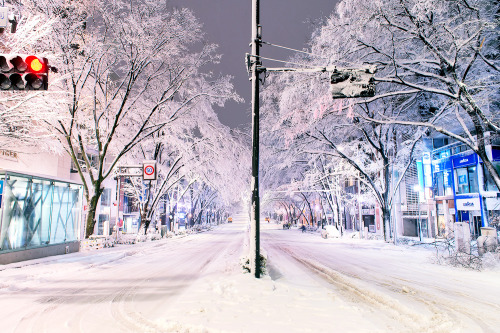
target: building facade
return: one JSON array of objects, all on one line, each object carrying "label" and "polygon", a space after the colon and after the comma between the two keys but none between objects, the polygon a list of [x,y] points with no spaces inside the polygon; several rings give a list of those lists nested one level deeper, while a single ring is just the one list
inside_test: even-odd
[{"label": "building facade", "polygon": [[[1,264],[78,251],[79,247],[79,241],[84,238],[85,223],[87,214],[87,205],[84,200],[82,183],[79,175],[73,171],[70,157],[65,154],[59,155],[47,153],[41,153],[30,147],[23,147],[22,152],[3,149],[0,151],[0,264]],[[112,178],[103,183],[105,188],[97,208],[96,219],[99,223],[96,228],[96,233],[105,234],[112,227],[111,223],[115,221],[117,209],[111,209],[116,206],[116,183]]]}]

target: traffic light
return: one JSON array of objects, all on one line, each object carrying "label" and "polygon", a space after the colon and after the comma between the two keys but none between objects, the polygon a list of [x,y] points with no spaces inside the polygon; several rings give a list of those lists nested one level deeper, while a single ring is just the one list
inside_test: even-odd
[{"label": "traffic light", "polygon": [[376,69],[372,67],[368,67],[363,69],[345,69],[339,70],[335,69],[331,74],[331,88],[332,98],[345,98],[368,97],[373,97],[375,94],[375,89],[374,74]]},{"label": "traffic light", "polygon": [[48,90],[48,74],[49,68],[47,59],[31,55],[0,55],[0,90]]}]

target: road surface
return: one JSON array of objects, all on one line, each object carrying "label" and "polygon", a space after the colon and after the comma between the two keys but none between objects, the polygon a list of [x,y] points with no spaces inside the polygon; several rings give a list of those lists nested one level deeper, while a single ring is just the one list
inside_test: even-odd
[{"label": "road surface", "polygon": [[245,234],[245,225],[232,224],[223,226],[214,230],[181,238],[162,240],[143,244],[129,245],[83,253],[78,253],[41,260],[40,264],[0,270],[0,286],[1,332],[131,332],[164,331],[163,327],[157,327],[154,321],[158,316],[168,314],[169,310],[194,282],[212,273],[212,269],[222,269],[226,261],[238,263]]},{"label": "road surface", "polygon": [[0,267],[0,332],[288,332],[497,332],[500,325],[500,274],[498,270],[476,272],[432,264],[432,251],[390,245],[379,241],[322,239],[318,234],[302,233],[296,229],[284,230],[277,224],[263,223],[261,227],[262,252],[268,256],[268,275],[258,281],[241,270],[241,256],[248,252],[248,224],[244,215],[234,217],[234,223],[222,225],[208,232],[169,239],[54,257]]},{"label": "road surface", "polygon": [[433,332],[498,332],[500,327],[500,276],[497,272],[479,272],[433,264],[435,253],[427,250],[398,247],[378,241],[343,240],[318,239],[318,234],[302,234],[296,230],[267,230],[263,235],[262,245],[268,254],[271,271],[279,279],[290,279],[294,284],[308,279],[323,285],[349,304],[356,305],[360,318],[367,319],[374,324],[374,328],[392,331]]}]

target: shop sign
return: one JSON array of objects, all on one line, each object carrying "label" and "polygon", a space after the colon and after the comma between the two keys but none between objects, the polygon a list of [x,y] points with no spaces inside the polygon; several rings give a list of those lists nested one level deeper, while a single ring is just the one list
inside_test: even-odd
[{"label": "shop sign", "polygon": [[498,146],[492,146],[492,161],[500,161],[500,147]]},{"label": "shop sign", "polygon": [[9,12],[8,7],[0,7],[0,28],[6,28],[8,24],[8,16]]},{"label": "shop sign", "polygon": [[375,215],[375,213],[374,209],[362,209],[362,214],[365,215]]},{"label": "shop sign", "polygon": [[469,198],[465,199],[457,199],[456,202],[457,206],[457,210],[462,211],[467,211],[480,210],[480,199],[478,198]]},{"label": "shop sign", "polygon": [[451,168],[450,170],[446,169],[443,172],[444,183],[444,187],[446,188],[451,187],[452,181],[451,177],[452,175]]},{"label": "shop sign", "polygon": [[0,158],[7,160],[13,161],[17,161],[18,159],[18,153],[14,151],[2,149],[0,149]]},{"label": "shop sign", "polygon": [[463,156],[457,156],[452,158],[452,163],[454,168],[457,168],[465,166],[474,165],[477,163],[477,155],[475,154],[469,154],[471,155]]}]

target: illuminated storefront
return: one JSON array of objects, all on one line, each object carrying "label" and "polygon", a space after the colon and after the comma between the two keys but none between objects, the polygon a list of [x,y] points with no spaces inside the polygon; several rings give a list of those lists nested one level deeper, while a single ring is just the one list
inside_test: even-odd
[{"label": "illuminated storefront", "polygon": [[81,219],[82,186],[74,183],[36,176],[7,171],[0,171],[0,192],[1,196],[0,205],[0,264],[52,255],[78,251]]}]

